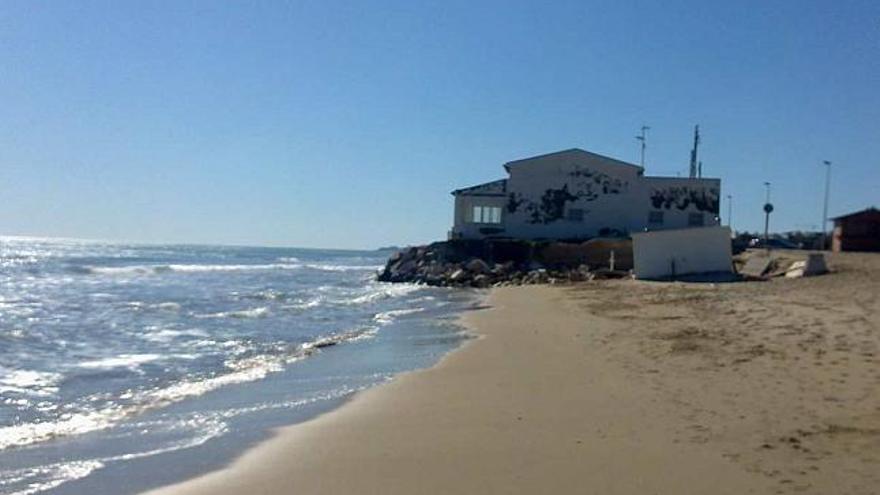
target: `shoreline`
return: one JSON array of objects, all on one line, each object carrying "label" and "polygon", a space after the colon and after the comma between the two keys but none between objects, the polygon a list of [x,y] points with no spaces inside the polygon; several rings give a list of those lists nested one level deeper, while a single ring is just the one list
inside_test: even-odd
[{"label": "shoreline", "polygon": [[464,313],[462,321],[475,336],[430,368],[401,374],[390,382],[357,394],[338,408],[308,421],[279,429],[271,438],[242,454],[224,469],[146,493],[150,495],[192,495],[206,493],[402,493],[572,493],[763,493],[766,482],[705,447],[681,444],[666,428],[672,418],[653,416],[651,391],[625,379],[625,370],[611,370],[585,328],[612,323],[597,317],[584,326],[583,315],[569,309],[562,289],[547,287],[493,289],[488,299],[491,309]]},{"label": "shoreline", "polygon": [[184,495],[254,493],[401,494],[424,493],[580,493],[620,495],[702,493],[737,494],[872,494],[880,483],[880,367],[880,255],[830,254],[831,274],[819,277],[724,284],[695,284],[623,280],[560,286],[503,287],[491,290],[487,310],[465,312],[460,319],[475,337],[445,356],[433,367],[398,375],[394,380],[355,395],[341,407],[306,422],[275,430],[273,437],[244,453],[224,469],[153,491],[148,495]]}]

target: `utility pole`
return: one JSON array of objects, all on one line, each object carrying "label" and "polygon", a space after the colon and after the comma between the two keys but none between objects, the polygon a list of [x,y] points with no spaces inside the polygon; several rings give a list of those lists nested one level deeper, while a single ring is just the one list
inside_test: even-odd
[{"label": "utility pole", "polygon": [[820,250],[825,250],[827,241],[827,224],[828,214],[829,192],[830,186],[831,166],[832,162],[824,159],[823,163],[826,167],[826,173],[825,190],[823,212],[821,225],[822,233],[822,240]]},{"label": "utility pole", "polygon": [[727,195],[728,205],[728,226],[733,232],[732,219],[732,195]]},{"label": "utility pole", "polygon": [[[698,165],[697,154],[698,146],[700,141],[699,130],[699,125],[696,125],[694,131],[694,142],[692,150],[691,149],[690,159],[689,178],[697,178],[698,174]],[[702,170],[699,170],[700,175]]]},{"label": "utility pole", "polygon": [[765,216],[765,225],[764,240],[765,248],[769,251],[770,249],[768,241],[769,241],[769,220],[770,214],[774,210],[773,206],[770,202],[770,190],[771,182],[764,182],[766,189],[766,196],[764,208]]},{"label": "utility pole", "polygon": [[640,135],[639,135],[634,138],[641,142],[640,149],[641,149],[640,166],[644,169],[645,164],[646,142],[646,131],[651,127],[644,125],[641,127],[641,131]]}]

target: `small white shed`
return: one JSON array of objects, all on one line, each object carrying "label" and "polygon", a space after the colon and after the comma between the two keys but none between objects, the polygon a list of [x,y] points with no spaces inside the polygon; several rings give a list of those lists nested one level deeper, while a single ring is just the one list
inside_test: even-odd
[{"label": "small white shed", "polygon": [[731,232],[729,227],[713,226],[711,227],[652,231],[632,234],[634,271],[636,278],[643,279],[659,279],[699,273],[732,273],[732,259]]}]

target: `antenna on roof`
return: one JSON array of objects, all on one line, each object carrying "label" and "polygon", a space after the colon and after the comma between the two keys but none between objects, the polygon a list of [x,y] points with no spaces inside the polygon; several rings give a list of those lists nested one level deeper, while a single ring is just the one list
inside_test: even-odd
[{"label": "antenna on roof", "polygon": [[698,172],[701,177],[701,163],[698,171],[697,151],[700,140],[699,131],[699,125],[696,125],[694,132],[694,143],[693,148],[690,155],[690,178],[695,178],[698,176]]},{"label": "antenna on roof", "polygon": [[641,133],[634,138],[641,142],[640,146],[641,150],[640,166],[644,169],[645,162],[646,140],[646,131],[650,129],[650,126],[643,125],[641,128]]}]

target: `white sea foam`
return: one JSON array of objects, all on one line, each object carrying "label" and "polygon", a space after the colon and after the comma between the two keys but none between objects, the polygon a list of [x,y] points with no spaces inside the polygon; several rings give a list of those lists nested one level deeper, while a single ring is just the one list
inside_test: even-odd
[{"label": "white sea foam", "polygon": [[133,266],[111,267],[83,266],[75,271],[81,271],[89,274],[112,275],[141,275],[154,273],[155,267],[147,266]]},{"label": "white sea foam", "polygon": [[11,339],[21,339],[26,337],[26,333],[23,329],[17,328],[5,330],[0,330],[0,337]]},{"label": "white sea foam", "polygon": [[148,333],[142,334],[139,336],[142,338],[149,341],[166,343],[181,337],[199,337],[203,338],[208,336],[208,333],[202,330],[198,329],[172,330],[174,329],[158,329],[158,327],[147,327]]},{"label": "white sea foam", "polygon": [[[129,392],[120,397],[129,402],[74,414],[65,414],[55,421],[36,422],[0,427],[0,452],[6,448],[23,446],[62,436],[76,435],[105,429],[114,425],[126,418],[149,410],[161,408],[188,398],[199,396],[225,386],[261,380],[272,373],[280,371],[287,365],[307,357],[323,348],[347,341],[352,341],[373,337],[376,328],[368,328],[326,336],[279,354],[253,356],[242,359],[230,359],[225,363],[229,373],[181,381],[166,387],[136,392]],[[97,368],[129,367],[161,358],[157,355],[124,355],[82,363],[80,367]],[[232,347],[241,344],[232,341]]]},{"label": "white sea foam", "polygon": [[[344,386],[300,399],[278,402],[264,402],[245,407],[231,408],[213,412],[197,412],[169,421],[149,421],[130,424],[130,429],[142,433],[149,432],[154,433],[158,430],[195,430],[195,434],[187,439],[170,443],[154,449],[91,459],[71,461],[13,470],[0,470],[0,492],[16,495],[31,495],[56,488],[64,483],[83,478],[113,462],[142,458],[197,447],[228,432],[227,420],[246,414],[275,409],[291,409],[322,401],[337,399],[365,389],[368,385],[354,387]],[[378,376],[380,382],[388,379],[387,375]]]},{"label": "white sea foam", "polygon": [[163,389],[158,389],[139,394],[127,394],[136,402],[131,405],[116,405],[97,410],[74,414],[63,415],[60,419],[54,421],[38,422],[0,427],[0,451],[8,448],[25,446],[59,437],[83,434],[108,428],[128,417],[152,409],[161,408],[187,398],[200,395],[226,385],[251,381],[263,378],[274,369],[252,368],[200,381],[184,381]]},{"label": "white sea foam", "polygon": [[188,265],[182,264],[174,264],[166,266],[170,271],[179,272],[210,272],[217,271],[221,272],[238,271],[255,271],[300,269],[302,266],[298,264],[280,263],[274,263],[272,264],[233,265],[212,265],[192,264]]},{"label": "white sea foam", "polygon": [[400,297],[423,288],[419,286],[410,284],[400,284],[390,285],[381,284],[383,285],[373,286],[371,291],[363,295],[341,302],[344,304],[350,304],[355,305],[372,303],[383,299]]},{"label": "white sea foam", "polygon": [[341,272],[354,271],[376,271],[384,267],[380,265],[345,265],[323,264],[304,264],[303,267],[316,270],[325,271]]},{"label": "white sea foam", "polygon": [[120,405],[100,411],[93,411],[76,414],[67,414],[54,421],[36,422],[0,427],[0,450],[27,445],[61,436],[79,434],[99,430],[110,426],[126,416],[126,410]]},{"label": "white sea foam", "polygon": [[251,318],[259,318],[266,317],[270,311],[268,307],[257,307],[243,310],[229,311],[205,314],[193,315],[197,318],[238,318],[242,319]]},{"label": "white sea foam", "polygon": [[82,368],[93,369],[109,369],[122,367],[132,369],[136,368],[142,364],[157,360],[163,357],[157,354],[122,354],[116,356],[82,362],[78,366]]},{"label": "white sea foam", "polygon": [[373,318],[376,322],[384,325],[392,323],[397,317],[412,314],[418,313],[424,311],[424,308],[415,308],[411,309],[405,309],[393,310],[382,312],[375,314]]},{"label": "white sea foam", "polygon": [[308,354],[322,348],[333,346],[345,342],[351,342],[371,338],[375,336],[378,329],[377,327],[366,327],[352,330],[340,332],[321,337],[311,342],[303,344],[302,347]]},{"label": "white sea foam", "polygon": [[325,302],[325,298],[321,296],[306,300],[301,299],[294,303],[281,306],[282,309],[302,310],[309,309],[321,306]]},{"label": "white sea foam", "polygon": [[267,289],[250,294],[242,294],[234,293],[234,295],[241,299],[245,299],[266,300],[271,301],[280,299],[284,297],[284,293],[276,290],[271,289]]},{"label": "white sea foam", "polygon": [[147,451],[135,452],[93,459],[64,462],[9,471],[0,471],[0,490],[4,487],[21,487],[9,495],[30,495],[56,488],[64,483],[85,477],[112,462],[137,459],[190,448],[201,445],[212,439],[225,434],[228,430],[228,425],[217,417],[206,417],[202,414],[197,413],[190,418],[186,418],[168,425],[158,425],[154,422],[139,424],[141,432],[152,432],[159,426],[165,426],[174,429],[196,429],[197,433],[189,438]]},{"label": "white sea foam", "polygon": [[304,265],[288,263],[274,263],[270,264],[250,264],[246,265],[240,264],[178,264],[156,265],[137,265],[113,267],[107,266],[83,266],[75,270],[89,274],[104,275],[152,275],[170,272],[187,273],[222,272],[253,271],[288,270],[301,269]]},{"label": "white sea foam", "polygon": [[378,332],[378,328],[374,327],[370,327],[361,331],[356,334],[351,336],[347,341],[352,342],[374,338]]},{"label": "white sea foam", "polygon": [[[11,471],[0,471],[0,488],[7,486],[23,485],[22,489],[9,493],[9,495],[31,495],[56,488],[64,483],[85,477],[104,466],[102,462],[95,460],[87,460],[83,461],[73,461],[53,464]],[[36,480],[31,482],[28,480]]]},{"label": "white sea foam", "polygon": [[17,370],[0,367],[0,393],[10,392],[35,396],[50,396],[58,392],[58,382],[64,377],[58,373],[30,370]]},{"label": "white sea foam", "polygon": [[165,311],[179,311],[181,307],[180,303],[171,301],[158,303],[152,303],[152,304],[139,301],[131,301],[125,304],[129,308],[136,310],[155,309]]}]

